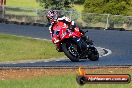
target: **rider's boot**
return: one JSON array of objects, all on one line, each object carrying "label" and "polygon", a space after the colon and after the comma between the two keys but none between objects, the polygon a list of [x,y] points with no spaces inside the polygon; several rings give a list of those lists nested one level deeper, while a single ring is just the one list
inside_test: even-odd
[{"label": "rider's boot", "polygon": [[56,49],[58,52],[62,52],[62,50],[58,47],[56,47]]},{"label": "rider's boot", "polygon": [[58,45],[56,45],[56,49],[58,52],[62,52],[62,50],[60,46]]}]

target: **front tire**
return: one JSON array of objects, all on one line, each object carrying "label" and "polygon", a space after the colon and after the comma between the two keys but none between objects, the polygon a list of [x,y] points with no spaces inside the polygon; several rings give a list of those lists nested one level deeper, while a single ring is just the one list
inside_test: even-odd
[{"label": "front tire", "polygon": [[63,42],[62,45],[62,49],[66,56],[73,62],[79,62],[78,54],[77,56],[76,56],[71,53],[70,52],[68,48],[69,48],[68,44]]}]

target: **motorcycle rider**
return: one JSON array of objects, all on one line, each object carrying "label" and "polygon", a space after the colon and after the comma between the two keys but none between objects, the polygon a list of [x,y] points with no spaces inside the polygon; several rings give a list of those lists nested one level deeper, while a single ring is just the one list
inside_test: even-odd
[{"label": "motorcycle rider", "polygon": [[[63,22],[65,25],[68,25],[68,29],[72,31],[77,31],[81,32],[83,36],[82,37],[83,39],[87,41],[88,40],[86,36],[85,35],[84,31],[80,30],[79,28],[79,30],[75,27],[77,27],[75,23],[73,22],[75,21],[71,21],[68,17],[60,15],[59,16],[59,12],[55,10],[51,10],[47,12],[46,16],[50,24],[49,31],[50,29],[51,38],[54,38],[54,33],[53,26],[59,21]],[[56,48],[58,52],[62,50],[60,49],[58,44],[56,43],[59,42],[59,38],[56,38],[56,42],[54,42],[57,46],[57,48]]]}]

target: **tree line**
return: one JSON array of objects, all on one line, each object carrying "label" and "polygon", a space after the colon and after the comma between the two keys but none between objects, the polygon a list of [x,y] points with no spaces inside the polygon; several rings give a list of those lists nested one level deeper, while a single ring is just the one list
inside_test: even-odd
[{"label": "tree line", "polygon": [[98,13],[102,14],[106,13],[106,14],[121,15],[132,15],[131,11],[132,13],[132,0],[85,0],[84,7],[84,12],[94,13]]},{"label": "tree line", "polygon": [[42,6],[46,9],[52,8],[59,9],[65,9],[70,8],[68,9],[72,8],[72,5],[75,4],[80,4],[84,6],[84,8],[83,12],[88,13],[93,13],[106,14],[121,15],[132,15],[132,0],[38,0],[36,1],[40,2],[41,6]]}]

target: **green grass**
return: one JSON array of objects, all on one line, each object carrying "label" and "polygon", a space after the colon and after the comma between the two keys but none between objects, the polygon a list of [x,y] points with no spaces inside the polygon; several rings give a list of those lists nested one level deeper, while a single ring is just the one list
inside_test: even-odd
[{"label": "green grass", "polygon": [[11,61],[26,60],[30,60],[43,59],[52,58],[56,58],[64,56],[63,53],[58,53],[55,48],[54,43],[53,45],[51,41],[37,40],[31,38],[21,37],[20,37],[9,35],[0,34],[0,62],[5,61]]},{"label": "green grass", "polygon": [[[37,0],[7,0],[7,4],[5,5],[13,7],[19,7],[27,9],[27,8],[34,9],[39,8],[39,9],[43,8],[39,5],[40,4],[35,1]],[[6,14],[10,14],[21,15],[36,16],[37,16],[37,14],[34,10],[34,12],[27,12],[23,10],[21,11],[15,11],[9,10],[11,11],[6,10]]]},{"label": "green grass", "polygon": [[36,2],[36,0],[7,0],[7,6],[19,7],[30,8],[40,8],[39,3]]},{"label": "green grass", "polygon": [[30,79],[24,80],[6,80],[0,81],[0,87],[3,88],[132,88],[132,83],[126,84],[86,84],[83,86],[78,85],[76,81],[76,77],[75,75],[67,74],[69,75],[53,76],[44,76]]},{"label": "green grass", "polygon": [[81,13],[83,11],[84,7],[83,5],[79,5],[75,4],[73,7],[73,9],[74,9],[79,12]]}]

